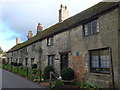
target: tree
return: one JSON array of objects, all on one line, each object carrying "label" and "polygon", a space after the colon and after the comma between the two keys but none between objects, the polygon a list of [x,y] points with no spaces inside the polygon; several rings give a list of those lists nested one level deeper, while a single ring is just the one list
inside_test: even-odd
[{"label": "tree", "polygon": [[3,54],[3,56],[6,56],[6,51],[4,51]]},{"label": "tree", "polygon": [[3,52],[2,48],[0,46],[0,54],[4,53]]}]

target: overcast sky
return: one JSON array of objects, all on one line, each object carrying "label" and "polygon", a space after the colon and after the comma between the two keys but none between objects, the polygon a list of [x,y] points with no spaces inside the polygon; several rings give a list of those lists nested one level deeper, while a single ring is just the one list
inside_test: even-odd
[{"label": "overcast sky", "polygon": [[8,50],[16,44],[16,38],[19,37],[21,38],[21,42],[26,41],[27,39],[27,34],[29,30],[32,30],[34,36],[36,33],[36,27],[38,23],[38,22],[42,23],[44,29],[50,27],[50,26],[56,24],[54,23],[58,23],[58,10],[60,9],[60,5],[62,4],[67,6],[68,8],[69,13],[69,17],[70,17],[94,5],[103,0],[4,0],[0,1],[0,37],[0,45],[4,50]]}]

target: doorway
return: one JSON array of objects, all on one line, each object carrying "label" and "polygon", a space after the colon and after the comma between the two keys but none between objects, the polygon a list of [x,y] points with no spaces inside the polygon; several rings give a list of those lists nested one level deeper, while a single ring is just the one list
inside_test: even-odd
[{"label": "doorway", "polygon": [[68,53],[61,53],[60,56],[60,60],[61,58],[60,62],[61,70],[66,67],[68,67]]}]

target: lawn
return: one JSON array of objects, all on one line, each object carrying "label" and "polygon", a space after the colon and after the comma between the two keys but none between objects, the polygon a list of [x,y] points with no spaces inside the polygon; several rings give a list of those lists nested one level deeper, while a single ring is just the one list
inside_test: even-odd
[{"label": "lawn", "polygon": [[[4,65],[0,65],[1,68],[11,71],[20,75],[25,76],[32,78],[34,78],[36,76],[40,76],[40,72],[37,71],[36,74],[32,74],[33,70],[29,68],[22,67],[22,68],[18,66]],[[27,70],[28,68],[28,72]]]}]

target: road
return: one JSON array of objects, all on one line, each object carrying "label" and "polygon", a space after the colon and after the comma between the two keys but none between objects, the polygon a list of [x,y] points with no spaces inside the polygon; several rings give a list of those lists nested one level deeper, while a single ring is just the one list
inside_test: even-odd
[{"label": "road", "polygon": [[0,69],[0,77],[1,75],[1,70],[2,72],[2,88],[46,88],[38,85],[38,84],[24,78],[13,73],[3,70]]}]

